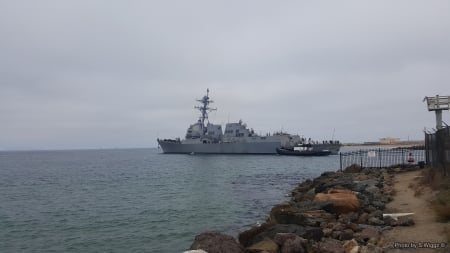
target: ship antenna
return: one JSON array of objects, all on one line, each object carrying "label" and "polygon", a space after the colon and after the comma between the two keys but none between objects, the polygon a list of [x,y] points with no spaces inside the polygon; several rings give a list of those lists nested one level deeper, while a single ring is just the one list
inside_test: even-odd
[{"label": "ship antenna", "polygon": [[209,123],[208,117],[208,113],[211,111],[217,110],[217,108],[211,108],[210,109],[209,104],[215,102],[209,99],[209,89],[208,87],[206,96],[205,96],[201,99],[197,99],[197,101],[201,103],[201,106],[195,106],[194,108],[198,109],[201,113],[199,120],[201,121],[202,130],[204,135],[206,133],[205,120],[206,119]]}]

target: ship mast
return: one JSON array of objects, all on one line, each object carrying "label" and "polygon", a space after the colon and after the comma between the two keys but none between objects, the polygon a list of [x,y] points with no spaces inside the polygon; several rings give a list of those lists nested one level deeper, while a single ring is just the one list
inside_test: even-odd
[{"label": "ship mast", "polygon": [[201,121],[202,131],[204,135],[206,132],[205,119],[208,120],[208,113],[211,111],[217,110],[217,108],[210,108],[209,105],[210,103],[214,103],[213,102],[209,97],[209,89],[207,89],[207,94],[201,99],[199,99],[195,100],[201,103],[201,106],[195,106],[194,108],[198,109],[201,113],[201,115],[199,119]]}]

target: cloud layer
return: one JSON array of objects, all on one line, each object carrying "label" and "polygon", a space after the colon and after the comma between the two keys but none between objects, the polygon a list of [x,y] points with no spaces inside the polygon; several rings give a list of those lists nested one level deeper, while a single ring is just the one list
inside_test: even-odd
[{"label": "cloud layer", "polygon": [[[156,136],[166,138],[183,136],[188,125],[196,120],[198,113],[192,109],[196,101],[209,87],[218,111],[211,114],[210,120],[219,123],[242,119],[258,132],[265,133],[282,129],[318,139],[335,137],[345,142],[369,141],[388,136],[415,139],[423,138],[423,127],[434,128],[434,115],[426,110],[423,96],[450,95],[450,3],[446,1],[378,1],[369,3],[358,1],[285,1],[278,3],[271,1],[199,1],[140,1],[122,2],[100,1],[5,1],[0,4],[0,128],[0,149],[38,149],[120,147],[150,147],[156,145]],[[444,112],[444,121],[450,122],[448,112]]]}]

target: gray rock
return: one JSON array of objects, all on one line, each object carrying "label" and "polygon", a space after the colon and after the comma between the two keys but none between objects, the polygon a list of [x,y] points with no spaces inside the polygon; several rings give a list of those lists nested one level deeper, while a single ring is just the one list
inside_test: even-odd
[{"label": "gray rock", "polygon": [[339,239],[343,232],[340,230],[334,230],[331,234],[331,238],[339,240]]},{"label": "gray rock", "polygon": [[362,246],[360,249],[360,253],[382,253],[383,251],[383,249],[374,245],[370,243],[369,242],[366,246]]},{"label": "gray rock", "polygon": [[[372,205],[376,208],[381,209],[385,209],[385,203],[384,203],[381,201],[372,201]],[[381,199],[381,195],[380,197],[376,198],[377,199]]]},{"label": "gray rock", "polygon": [[384,225],[384,221],[378,218],[374,217],[370,217],[368,220],[368,223],[372,225]]},{"label": "gray rock", "polygon": [[312,201],[314,199],[315,193],[315,188],[312,188],[306,192],[303,196],[303,200],[308,200]]},{"label": "gray rock", "polygon": [[345,229],[340,235],[338,239],[341,241],[349,240],[353,239],[353,234],[354,234],[353,230],[349,229]]},{"label": "gray rock", "polygon": [[333,230],[342,231],[345,229],[346,229],[346,225],[340,222],[336,222],[336,223],[329,224],[333,226],[331,227]]},{"label": "gray rock", "polygon": [[271,253],[278,253],[279,251],[279,246],[273,240],[266,238],[265,239],[251,246],[246,248],[246,252],[251,253],[260,253],[264,252]]},{"label": "gray rock", "polygon": [[373,202],[373,199],[369,198],[369,194],[361,194],[363,193],[357,195],[357,196],[361,205],[362,209],[366,209],[369,205],[370,206],[372,200]]},{"label": "gray rock", "polygon": [[306,230],[302,237],[306,239],[318,241],[320,241],[324,235],[324,234],[321,228],[317,227],[309,227],[311,228],[306,228]]},{"label": "gray rock", "polygon": [[[320,237],[320,233],[323,235],[321,228],[311,227],[306,227],[295,224],[273,224],[262,230],[254,230],[253,232],[245,231],[239,235],[239,242],[245,247],[252,245],[264,240],[266,238],[274,239],[276,243],[280,245],[282,244],[280,240],[282,240],[278,234],[289,234],[294,234],[300,237],[314,240],[316,238]],[[277,242],[276,236],[278,235],[278,240]]]},{"label": "gray rock", "polygon": [[328,238],[319,243],[318,248],[319,251],[317,252],[326,253],[344,253],[344,248],[340,241]]},{"label": "gray rock", "polygon": [[312,201],[315,195],[315,188],[311,187],[313,181],[309,181],[311,182],[311,185],[309,184],[302,186],[300,188],[296,188],[292,193],[292,200],[297,202],[304,201]]},{"label": "gray rock", "polygon": [[396,226],[398,225],[397,220],[393,218],[390,216],[385,216],[384,218],[383,216],[383,220],[385,224],[385,225],[390,226]]},{"label": "gray rock", "polygon": [[360,226],[358,224],[352,223],[350,223],[346,225],[348,229],[350,229],[354,232],[358,232],[362,230]]},{"label": "gray rock", "polygon": [[[253,227],[251,229],[241,232],[238,237],[240,244],[244,246],[245,247],[247,247],[253,244],[258,241],[262,240],[261,235],[262,234],[266,233],[267,230],[272,229],[273,229],[274,225],[275,224],[269,223],[264,223],[259,226]],[[289,229],[285,229],[285,231],[279,231],[280,233],[283,232],[291,232],[287,230]],[[294,229],[290,229],[294,231],[296,230]]]},{"label": "gray rock", "polygon": [[371,238],[375,238],[377,241],[380,237],[380,230],[374,227],[367,227],[361,230],[363,231],[360,232],[355,234],[355,238],[359,241],[362,242],[366,242],[370,240]]},{"label": "gray rock", "polygon": [[370,193],[374,196],[377,195],[381,194],[380,193],[380,188],[378,188],[378,187],[374,185],[369,185],[371,186],[367,186],[365,189],[365,192]]},{"label": "gray rock", "polygon": [[[321,209],[319,210],[304,210],[301,208],[306,208],[298,205],[291,205],[281,204],[273,207],[270,213],[270,221],[274,223],[283,224],[295,224],[305,226],[320,226],[321,223],[325,222],[329,222],[335,219],[333,214],[327,212]],[[324,202],[316,204],[311,203],[307,201],[308,205],[320,207],[321,206],[328,205],[330,204]]]},{"label": "gray rock", "polygon": [[281,253],[304,253],[305,251],[303,245],[303,241],[301,241],[301,239],[296,238],[298,239],[290,240],[286,241],[286,242],[281,248]]},{"label": "gray rock", "polygon": [[293,240],[297,237],[299,237],[299,236],[293,233],[277,233],[274,237],[274,239],[273,239],[277,244],[281,246],[288,240]]},{"label": "gray rock", "polygon": [[359,245],[356,240],[352,239],[344,242],[343,246],[346,253],[358,253],[360,248]]},{"label": "gray rock", "polygon": [[335,174],[326,174],[327,176],[326,177],[322,176],[314,180],[315,188],[315,193],[322,193],[326,192],[331,189],[353,189],[354,183],[352,178],[351,175],[342,175],[334,173]]},{"label": "gray rock", "polygon": [[352,213],[348,213],[348,217],[350,222],[354,222],[358,220],[359,216],[360,215],[356,212],[350,212]]},{"label": "gray rock", "polygon": [[281,253],[303,253],[304,251],[304,245],[306,244],[307,240],[295,234],[292,234],[286,233],[284,234],[277,234],[274,239],[275,242],[279,245],[280,245],[280,249]]},{"label": "gray rock", "polygon": [[305,216],[301,214],[301,210],[297,208],[290,205],[282,204],[273,207],[270,213],[270,220],[273,222],[281,224],[304,224],[306,220]]},{"label": "gray rock", "polygon": [[191,244],[190,250],[204,250],[210,253],[243,253],[244,251],[243,247],[237,243],[235,239],[231,236],[215,232],[207,232],[196,236],[192,245]]},{"label": "gray rock", "polygon": [[345,174],[346,173],[357,173],[361,172],[362,168],[360,165],[356,164],[353,164],[347,167],[343,170]]},{"label": "gray rock", "polygon": [[361,214],[360,215],[358,218],[357,222],[360,223],[366,223],[369,217],[369,213],[365,212]]},{"label": "gray rock", "polygon": [[374,170],[370,168],[365,168],[361,170],[361,173],[368,175],[370,174],[374,174]]},{"label": "gray rock", "polygon": [[[292,205],[298,209],[300,211],[306,211],[323,210],[329,213],[335,213],[335,207],[333,203],[324,201],[302,201],[298,202],[293,202]],[[314,194],[313,199],[315,195],[315,194],[313,193]]]},{"label": "gray rock", "polygon": [[377,210],[373,211],[373,212],[369,214],[369,218],[374,217],[380,219],[384,218],[383,217],[383,212],[380,210]]},{"label": "gray rock", "polygon": [[330,237],[333,231],[331,228],[325,228],[321,231],[323,231],[325,237]]},{"label": "gray rock", "polygon": [[378,209],[371,205],[369,205],[365,207],[364,210],[365,212],[370,213],[371,213],[378,210]]}]

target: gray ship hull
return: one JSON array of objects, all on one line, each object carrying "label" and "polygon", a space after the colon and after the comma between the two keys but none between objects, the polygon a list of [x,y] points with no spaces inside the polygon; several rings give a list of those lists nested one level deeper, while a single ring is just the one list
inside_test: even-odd
[{"label": "gray ship hull", "polygon": [[[187,144],[173,141],[157,140],[164,153],[183,154],[188,154],[192,153],[201,154],[277,154],[276,149],[281,147],[280,142],[246,142],[224,143],[211,143],[203,144],[199,143],[191,144]],[[318,151],[327,150],[331,152],[331,154],[338,154],[340,148],[340,144],[313,144],[312,147],[314,151]]]},{"label": "gray ship hull", "polygon": [[185,143],[166,141],[160,140],[159,144],[162,149],[164,153],[169,153],[188,154],[192,153],[199,154],[276,154],[276,148],[280,148],[280,142],[257,142],[249,143],[241,142],[231,143],[227,143],[189,144],[183,144]]}]

